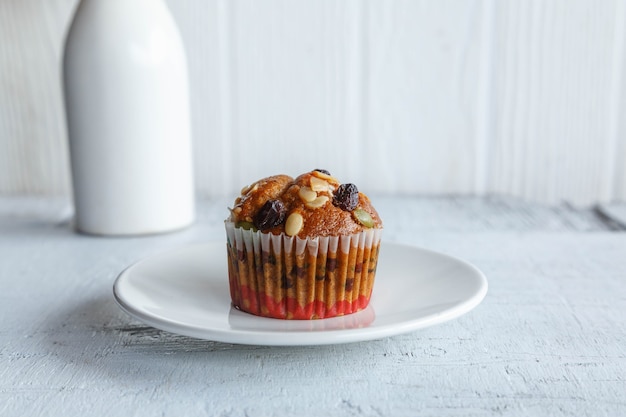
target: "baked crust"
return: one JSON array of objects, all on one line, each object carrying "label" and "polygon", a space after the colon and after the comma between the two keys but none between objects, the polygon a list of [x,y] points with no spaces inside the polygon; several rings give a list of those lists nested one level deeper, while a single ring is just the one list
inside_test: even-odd
[{"label": "baked crust", "polygon": [[[279,200],[286,210],[285,221],[262,231],[274,234],[279,234],[284,232],[288,235],[297,235],[299,238],[348,235],[360,232],[369,228],[382,228],[382,222],[370,200],[364,193],[358,192],[358,202],[354,210],[345,210],[332,203],[337,190],[341,184],[336,178],[319,171],[312,171],[303,174],[294,179],[286,175],[276,175],[264,178],[242,189],[241,196],[237,198],[231,212],[230,220],[240,227],[252,227],[261,208],[270,200]],[[302,220],[299,230],[289,230],[288,221],[293,214],[300,215]],[[354,213],[366,213],[371,217],[371,222],[365,225]]]}]

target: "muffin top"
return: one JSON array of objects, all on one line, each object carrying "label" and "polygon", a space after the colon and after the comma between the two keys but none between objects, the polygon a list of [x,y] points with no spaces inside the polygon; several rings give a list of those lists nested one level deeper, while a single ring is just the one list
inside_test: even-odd
[{"label": "muffin top", "polygon": [[289,236],[308,237],[349,235],[373,228],[382,228],[382,221],[366,195],[360,192],[354,184],[342,184],[325,170],[317,169],[294,178],[286,175],[276,175],[261,179],[241,190],[241,196],[235,200],[235,205],[231,210],[230,220],[238,227],[276,234],[284,233]]}]

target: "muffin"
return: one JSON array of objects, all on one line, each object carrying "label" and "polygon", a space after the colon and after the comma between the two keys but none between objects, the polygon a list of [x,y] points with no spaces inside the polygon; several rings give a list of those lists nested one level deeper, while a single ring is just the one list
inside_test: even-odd
[{"label": "muffin", "polygon": [[382,233],[382,221],[366,195],[360,192],[354,184],[343,184],[324,170],[315,170],[293,178],[286,175],[277,175],[265,178],[243,188],[226,222],[229,284],[233,306],[245,312],[264,317],[307,320],[328,318],[357,312],[367,307],[372,293]]}]

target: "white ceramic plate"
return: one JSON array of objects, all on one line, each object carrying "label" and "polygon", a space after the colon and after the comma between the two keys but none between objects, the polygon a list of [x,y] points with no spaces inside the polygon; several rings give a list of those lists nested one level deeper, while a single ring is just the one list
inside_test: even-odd
[{"label": "white ceramic plate", "polygon": [[114,284],[114,296],[121,308],[138,319],[156,328],[192,337],[230,343],[264,345],[322,345],[371,340],[408,332],[447,321],[465,314],[481,302],[487,291],[487,279],[477,268],[465,262],[449,256],[415,247],[382,242],[373,296],[367,309],[354,314],[322,320],[285,320],[257,317],[231,307],[227,272],[226,243],[211,243],[188,247],[140,261],[122,272]]}]

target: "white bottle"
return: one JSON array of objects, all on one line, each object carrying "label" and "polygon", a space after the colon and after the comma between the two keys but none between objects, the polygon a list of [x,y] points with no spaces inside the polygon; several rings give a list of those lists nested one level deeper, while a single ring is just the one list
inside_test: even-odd
[{"label": "white bottle", "polygon": [[81,0],[66,40],[63,73],[77,230],[85,233],[104,235],[132,235],[164,232],[182,228],[192,223],[195,215],[187,63],[183,44],[177,28],[163,0]]}]

